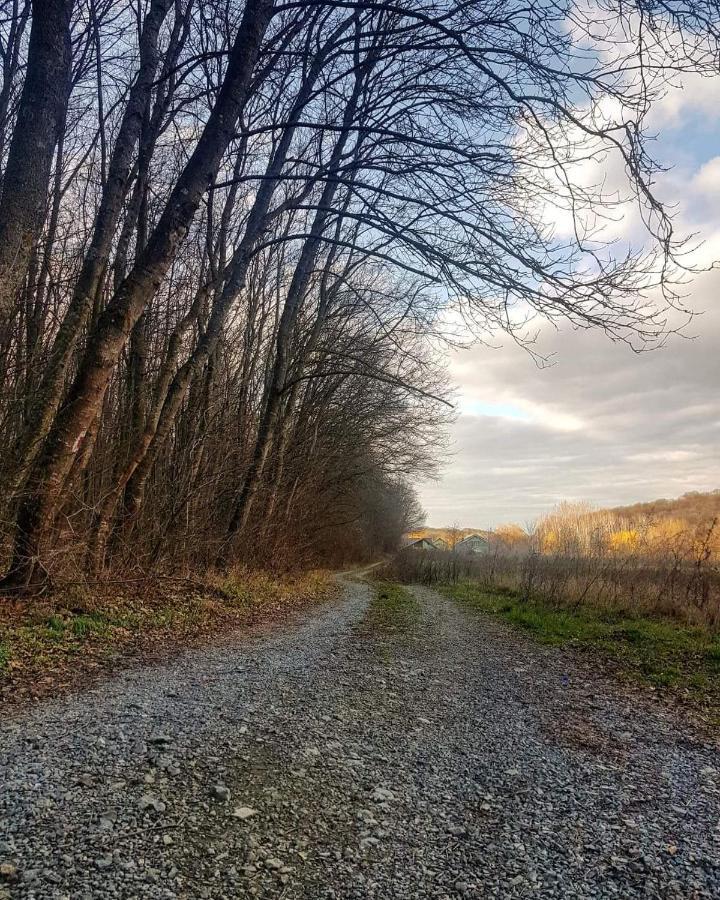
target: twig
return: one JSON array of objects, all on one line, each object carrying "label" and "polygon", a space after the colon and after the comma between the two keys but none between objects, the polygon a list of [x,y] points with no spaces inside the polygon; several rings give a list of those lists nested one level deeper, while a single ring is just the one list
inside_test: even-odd
[{"label": "twig", "polygon": [[160,831],[174,829],[179,827],[185,822],[185,817],[183,817],[175,822],[158,824],[149,826],[128,832],[123,832],[118,836],[123,838],[130,837],[153,831]]}]

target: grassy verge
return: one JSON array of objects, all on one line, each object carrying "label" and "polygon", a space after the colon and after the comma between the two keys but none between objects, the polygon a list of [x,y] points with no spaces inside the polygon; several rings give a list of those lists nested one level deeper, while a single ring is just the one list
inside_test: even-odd
[{"label": "grassy verge", "polygon": [[266,620],[283,619],[300,607],[329,598],[337,591],[337,584],[328,573],[316,572],[290,577],[274,577],[264,574],[239,571],[202,585],[168,581],[138,590],[78,590],[59,592],[50,598],[21,602],[0,599],[0,704],[25,700],[59,692],[92,675],[113,670],[126,659],[143,659],[172,654],[177,649],[207,640],[209,636]]},{"label": "grassy verge", "polygon": [[591,651],[616,663],[620,673],[639,678],[656,688],[681,695],[712,711],[714,717],[720,716],[720,635],[702,627],[683,627],[667,620],[632,617],[589,607],[568,610],[522,600],[514,593],[493,593],[472,582],[440,587],[443,593],[475,609],[500,617],[511,624],[528,632],[539,642],[557,646],[569,646]]},{"label": "grassy verge", "polygon": [[399,633],[411,633],[419,620],[420,608],[418,603],[412,593],[398,584],[384,581],[378,581],[373,583],[375,595],[360,626],[361,632],[366,634]]}]

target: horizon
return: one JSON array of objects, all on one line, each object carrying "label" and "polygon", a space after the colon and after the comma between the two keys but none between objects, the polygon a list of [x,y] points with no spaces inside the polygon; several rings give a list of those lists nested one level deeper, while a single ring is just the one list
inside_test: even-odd
[{"label": "horizon", "polygon": [[[623,509],[629,507],[663,501],[674,502],[692,494],[706,495],[720,491],[720,486],[703,489],[696,489],[690,488],[681,494],[670,496],[656,496],[632,500],[628,502],[615,504],[607,503],[592,503],[582,498],[565,498],[565,502],[583,504],[587,503],[592,511]],[[506,526],[519,525],[523,527],[527,524],[534,523],[551,514],[557,508],[558,504],[542,512],[534,519],[522,520],[509,520],[500,521],[490,526],[483,526],[476,524],[464,524],[455,522],[442,524],[436,524],[428,522],[410,529],[405,534],[409,534],[426,529],[441,530],[456,529],[460,531],[474,530],[481,531],[492,531]]]}]

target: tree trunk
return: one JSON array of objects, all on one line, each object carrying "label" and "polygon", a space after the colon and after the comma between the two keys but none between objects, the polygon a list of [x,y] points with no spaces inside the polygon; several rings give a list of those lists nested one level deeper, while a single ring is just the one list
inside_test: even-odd
[{"label": "tree trunk", "polygon": [[9,327],[15,314],[17,294],[24,279],[33,248],[41,232],[44,220],[54,152],[68,99],[71,67],[70,20],[74,0],[34,0],[29,44],[27,69],[16,122],[10,146],[0,202],[0,339]]},{"label": "tree trunk", "polygon": [[[193,377],[214,353],[233,304],[244,287],[253,252],[267,225],[271,202],[279,183],[296,128],[325,61],[325,53],[318,53],[294,103],[278,146],[269,163],[263,180],[258,190],[242,237],[227,268],[224,286],[214,300],[209,321],[196,347],[187,361],[178,370],[169,386],[164,404],[152,420],[142,439],[143,445],[133,457],[136,461],[128,480],[125,501],[126,528],[136,517],[143,503],[145,487],[157,453],[170,433]],[[333,33],[333,41],[349,26],[346,22]],[[333,45],[330,40],[325,51]]]},{"label": "tree trunk", "polygon": [[15,451],[13,464],[4,479],[9,493],[17,489],[27,475],[57,412],[70,362],[79,336],[86,322],[106,267],[115,231],[129,185],[134,155],[150,99],[158,63],[158,44],[159,32],[173,0],[154,0],[144,23],[139,45],[140,61],[138,76],[131,89],[114,148],[95,223],[92,237],[67,311],[53,343],[41,384],[35,396],[31,418]]},{"label": "tree trunk", "polygon": [[167,392],[182,345],[185,334],[197,318],[205,296],[205,291],[200,289],[188,314],[177,324],[170,338],[167,355],[158,378],[153,404],[147,416],[144,428],[133,444],[130,456],[113,486],[112,490],[107,493],[95,515],[87,555],[88,567],[95,572],[99,572],[103,567],[107,543],[111,530],[113,518],[118,502],[126,487],[145,455],[155,433]]},{"label": "tree trunk", "polygon": [[289,354],[293,332],[313,271],[317,255],[330,215],[339,182],[335,176],[349,138],[364,80],[364,73],[358,73],[354,89],[344,112],[342,126],[327,168],[328,178],[322,192],[308,237],[304,244],[289,287],[278,328],[273,365],[256,442],[251,462],[227,529],[226,546],[245,528],[266,462],[281,410],[281,401],[290,360]]},{"label": "tree trunk", "polygon": [[223,157],[234,135],[238,118],[246,97],[263,38],[273,12],[273,0],[248,0],[230,57],[227,71],[216,102],[196,147],[171,194],[145,250],[100,317],[88,341],[88,346],[65,405],[56,417],[31,476],[26,494],[18,512],[12,564],[2,586],[17,590],[31,590],[44,580],[39,562],[44,543],[64,496],[65,481],[74,459],[81,450],[87,431],[102,403],[109,381],[132,329],[149,301],[161,284],[174,257],[190,226],[204,193],[215,179]]},{"label": "tree trunk", "polygon": [[[30,18],[31,0],[25,0],[20,10],[18,0],[14,0],[9,19],[2,62],[2,86],[0,90],[0,160],[5,159],[5,151],[7,144],[7,135],[10,116],[10,107],[16,80],[20,65],[20,53],[27,24]],[[2,190],[2,177],[0,177],[0,195]]]},{"label": "tree trunk", "polygon": [[[279,437],[274,453],[274,466],[272,474],[270,492],[263,512],[264,526],[264,534],[268,535],[273,523],[273,519],[284,475],[285,463],[293,429],[293,418],[300,391],[301,381],[297,379],[288,392],[284,405]],[[333,248],[326,259],[320,286],[318,310],[311,331],[303,347],[297,365],[299,372],[315,351],[332,302],[338,291],[338,283],[329,288],[328,281],[332,265],[337,256]],[[342,217],[339,216],[334,238],[339,239],[342,226]],[[349,192],[342,210],[348,209],[350,195]],[[301,411],[300,420],[304,418]]]}]

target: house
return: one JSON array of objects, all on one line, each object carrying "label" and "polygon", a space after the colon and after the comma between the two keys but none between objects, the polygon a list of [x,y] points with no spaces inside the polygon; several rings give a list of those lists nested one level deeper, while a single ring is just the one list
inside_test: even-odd
[{"label": "house", "polygon": [[435,549],[445,551],[449,549],[448,543],[441,537],[434,537],[431,541]]},{"label": "house", "polygon": [[455,552],[463,554],[477,554],[486,553],[489,548],[489,543],[488,539],[477,534],[471,534],[459,541],[455,546]]},{"label": "house", "polygon": [[436,549],[432,541],[426,538],[418,538],[420,539],[412,540],[405,544],[404,549],[423,550],[432,550]]}]

